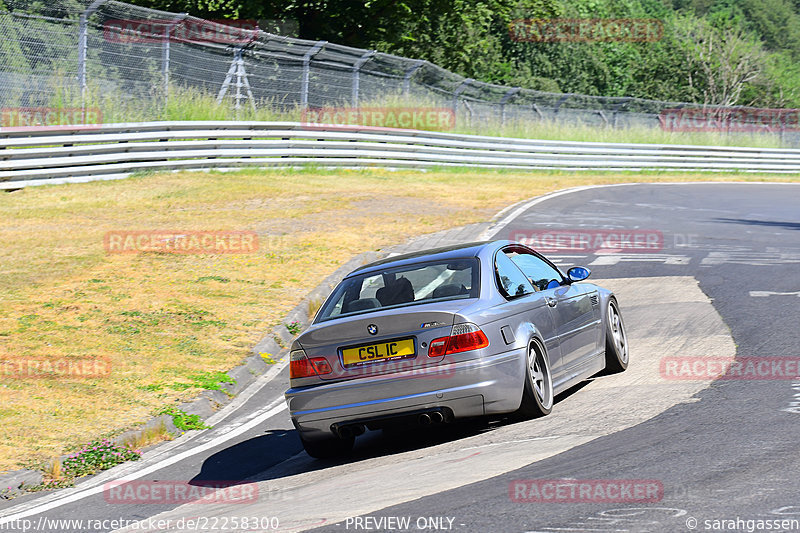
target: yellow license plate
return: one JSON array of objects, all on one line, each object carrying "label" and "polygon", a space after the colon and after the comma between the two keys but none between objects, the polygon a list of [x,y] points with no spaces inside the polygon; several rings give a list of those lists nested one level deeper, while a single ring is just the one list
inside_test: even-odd
[{"label": "yellow license plate", "polygon": [[342,353],[344,366],[352,366],[365,364],[377,361],[385,361],[415,356],[414,342],[412,338],[397,340],[349,348],[342,349]]}]

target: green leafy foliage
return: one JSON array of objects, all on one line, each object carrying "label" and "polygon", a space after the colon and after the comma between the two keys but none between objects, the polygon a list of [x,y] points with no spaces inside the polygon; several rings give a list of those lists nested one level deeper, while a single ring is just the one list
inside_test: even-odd
[{"label": "green leafy foliage", "polygon": [[165,414],[171,416],[174,424],[176,428],[183,431],[207,429],[212,427],[204,424],[199,415],[190,415],[179,409],[174,407],[168,407],[161,410],[158,414]]},{"label": "green leafy foliage", "polygon": [[292,321],[291,323],[285,324],[285,326],[289,332],[293,335],[297,335],[300,331],[302,327],[300,323],[297,321]]},{"label": "green leafy foliage", "polygon": [[211,371],[203,373],[197,374],[190,376],[190,378],[193,382],[194,386],[208,390],[222,390],[221,383],[235,384],[235,381],[227,373],[219,371]]},{"label": "green leafy foliage", "polygon": [[63,474],[68,479],[73,479],[101,471],[130,460],[138,460],[141,456],[141,452],[114,444],[108,440],[90,442],[82,449],[70,455],[62,461]]},{"label": "green leafy foliage", "polygon": [[[340,0],[132,0],[139,5],[219,19],[228,18],[296,20],[300,38],[321,40],[426,60],[464,76],[484,81],[555,92],[567,92],[609,96],[630,96],[662,100],[783,107],[800,106],[799,70],[795,65],[800,54],[800,3],[789,0],[379,0],[364,2]],[[516,19],[547,19],[552,18],[645,18],[661,20],[664,28],[662,39],[652,42],[517,42],[509,36],[509,24]],[[704,58],[698,58],[697,33],[686,28],[699,28],[713,45]],[[747,76],[719,76],[715,70],[730,62],[730,72],[736,72],[737,61],[747,63]],[[738,46],[718,46],[719,40],[735,39]]]}]

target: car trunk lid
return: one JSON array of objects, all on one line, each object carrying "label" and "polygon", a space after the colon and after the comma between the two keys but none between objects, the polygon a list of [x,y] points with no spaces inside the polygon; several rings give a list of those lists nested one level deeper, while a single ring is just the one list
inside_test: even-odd
[{"label": "car trunk lid", "polygon": [[334,371],[319,378],[328,381],[350,379],[412,370],[438,364],[445,356],[428,357],[428,348],[432,340],[449,335],[459,310],[468,305],[469,301],[461,300],[418,305],[399,309],[388,309],[324,322],[309,330],[297,340],[309,358],[325,357]]}]

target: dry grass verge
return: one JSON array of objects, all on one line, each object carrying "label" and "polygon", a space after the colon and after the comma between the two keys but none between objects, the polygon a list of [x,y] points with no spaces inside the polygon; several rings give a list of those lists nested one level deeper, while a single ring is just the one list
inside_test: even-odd
[{"label": "dry grass verge", "polygon": [[[0,375],[0,418],[5,436],[0,446],[0,471],[47,462],[54,456],[74,450],[89,437],[106,438],[146,419],[165,406],[217,385],[222,372],[240,363],[254,344],[331,271],[355,254],[400,243],[414,236],[488,219],[506,205],[550,191],[575,185],[643,181],[767,179],[762,177],[700,174],[577,174],[459,171],[436,172],[344,171],[283,171],[245,170],[233,173],[184,173],[152,175],[111,182],[34,187],[0,196],[0,358],[108,359],[111,373],[88,379],[37,379]],[[255,253],[221,255],[109,254],[104,251],[104,234],[123,230],[252,231],[258,235],[259,247]]]}]

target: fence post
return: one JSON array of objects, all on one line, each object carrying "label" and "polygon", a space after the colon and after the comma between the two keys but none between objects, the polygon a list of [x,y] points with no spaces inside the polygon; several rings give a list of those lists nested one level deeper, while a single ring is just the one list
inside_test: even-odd
[{"label": "fence post", "polygon": [[87,49],[88,45],[88,18],[104,3],[109,0],[94,0],[80,16],[79,23],[78,50],[78,84],[81,90],[82,105],[85,97],[85,90],[87,85],[86,76]]},{"label": "fence post", "polygon": [[516,87],[508,90],[501,99],[500,103],[501,109],[501,125],[505,125],[506,115],[506,105],[510,98],[520,91],[520,87]]},{"label": "fence post", "polygon": [[408,69],[407,69],[404,75],[403,86],[403,92],[405,96],[408,96],[410,92],[410,81],[414,74],[425,64],[425,60],[418,60],[417,63]]},{"label": "fence post", "polygon": [[454,116],[457,115],[458,95],[466,89],[469,84],[474,80],[470,78],[465,78],[456,88],[453,93],[452,108]]},{"label": "fence post", "polygon": [[303,69],[301,87],[301,107],[308,108],[309,79],[310,75],[310,62],[314,55],[316,55],[327,43],[327,41],[319,41],[302,57],[303,65]]},{"label": "fence post", "polygon": [[619,104],[614,107],[612,111],[613,121],[612,127],[617,129],[617,121],[618,113],[620,109],[628,104],[632,99],[623,99]]},{"label": "fence post", "polygon": [[570,98],[571,94],[567,93],[562,96],[558,101],[555,106],[553,110],[554,119],[558,120],[558,114],[560,111],[561,106]]},{"label": "fence post", "polygon": [[170,22],[165,29],[164,36],[162,42],[162,69],[164,88],[164,92],[165,106],[168,100],[169,82],[170,45],[170,35],[172,30],[176,25],[184,20],[189,15],[186,13],[181,13]]},{"label": "fence post", "polygon": [[361,67],[377,53],[374,49],[373,51],[369,51],[362,55],[353,65],[352,94],[351,102],[353,107],[357,107],[359,98],[360,72]]}]

